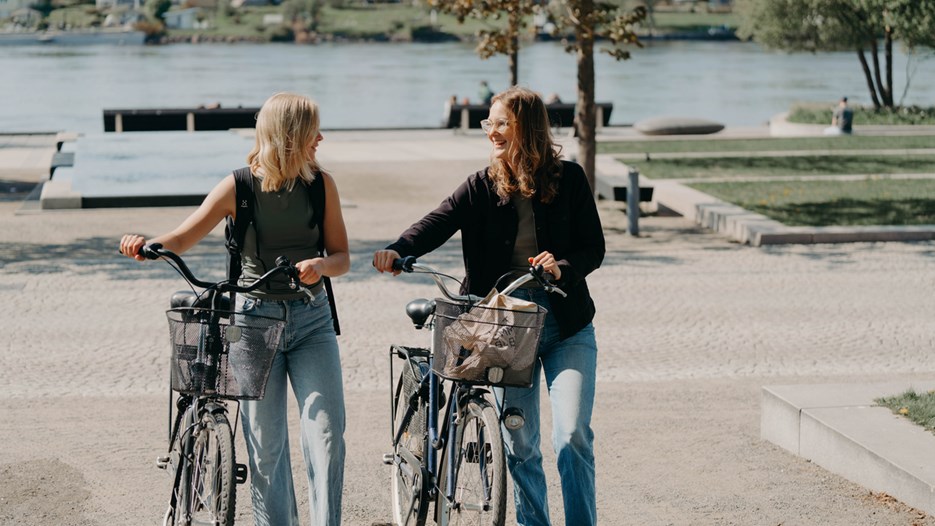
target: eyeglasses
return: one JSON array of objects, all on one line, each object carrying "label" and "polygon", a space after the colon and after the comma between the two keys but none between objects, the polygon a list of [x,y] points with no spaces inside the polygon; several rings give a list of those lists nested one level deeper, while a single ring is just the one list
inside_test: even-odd
[{"label": "eyeglasses", "polygon": [[499,134],[505,131],[511,121],[507,119],[499,119],[494,121],[487,119],[483,119],[480,123],[482,129],[485,133],[489,133],[492,130],[496,130]]}]

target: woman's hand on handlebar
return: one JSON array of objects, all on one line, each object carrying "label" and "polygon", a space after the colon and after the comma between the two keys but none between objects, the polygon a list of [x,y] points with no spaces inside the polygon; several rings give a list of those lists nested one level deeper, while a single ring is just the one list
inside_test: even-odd
[{"label": "woman's hand on handlebar", "polygon": [[376,270],[382,273],[387,272],[391,272],[394,276],[399,275],[401,271],[393,269],[393,262],[401,257],[395,250],[379,250],[374,253],[373,261],[372,264]]},{"label": "woman's hand on handlebar", "polygon": [[549,251],[545,251],[534,257],[528,259],[531,266],[542,265],[544,271],[550,273],[553,277],[554,281],[557,281],[561,279],[561,271],[553,255]]},{"label": "woman's hand on handlebar", "polygon": [[133,258],[139,261],[145,261],[147,258],[140,254],[140,250],[146,243],[145,239],[141,236],[133,234],[128,234],[123,236],[120,242],[119,249],[120,253],[125,256]]},{"label": "woman's hand on handlebar", "polygon": [[321,269],[322,258],[313,258],[297,262],[295,266],[299,273],[298,277],[301,282],[307,285],[311,285],[319,281],[323,276]]}]

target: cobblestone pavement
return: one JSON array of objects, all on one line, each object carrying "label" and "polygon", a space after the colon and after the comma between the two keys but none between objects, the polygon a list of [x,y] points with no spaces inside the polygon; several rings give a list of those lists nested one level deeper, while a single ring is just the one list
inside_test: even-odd
[{"label": "cobblestone pavement", "polygon": [[[935,524],[932,519],[890,503],[758,439],[758,394],[761,384],[827,380],[931,378],[935,369],[935,332],[931,331],[935,280],[935,243],[878,243],[755,248],[731,243],[680,218],[644,217],[639,238],[626,235],[626,216],[615,203],[600,203],[608,244],[606,262],[589,280],[598,307],[599,399],[594,421],[599,443],[599,481],[602,524],[909,524]],[[0,510],[1,524],[28,524],[18,512],[44,510],[48,517],[73,518],[61,524],[155,524],[166,481],[149,465],[164,441],[166,376],[166,325],[163,312],[171,291],[184,288],[181,280],[165,263],[135,263],[116,254],[118,235],[127,231],[153,235],[173,228],[191,208],[83,210],[17,214],[21,202],[0,202],[0,299],[6,307],[0,351],[0,420],[14,423],[0,432]],[[349,407],[349,452],[348,469],[345,511],[348,525],[388,519],[388,475],[378,461],[385,442],[388,343],[423,343],[426,335],[412,330],[402,308],[409,299],[434,295],[433,285],[422,279],[380,276],[370,268],[370,255],[435,205],[480,163],[468,160],[440,162],[338,163],[329,165],[337,177],[351,240],[352,271],[335,282],[344,335],[340,337]],[[187,257],[197,272],[220,278],[223,262],[220,229]],[[459,246],[456,239],[423,261],[460,275]],[[15,490],[19,484],[57,489],[73,514]],[[560,516],[561,501],[555,473],[549,473],[553,514]],[[241,517],[249,512],[248,493],[240,489]]]}]

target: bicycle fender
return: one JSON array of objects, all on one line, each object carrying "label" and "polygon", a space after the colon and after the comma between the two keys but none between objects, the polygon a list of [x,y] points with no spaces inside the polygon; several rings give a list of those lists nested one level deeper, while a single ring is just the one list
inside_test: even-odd
[{"label": "bicycle fender", "polygon": [[212,401],[205,404],[203,410],[204,411],[211,414],[221,414],[227,412],[227,407],[223,403],[217,402]]}]

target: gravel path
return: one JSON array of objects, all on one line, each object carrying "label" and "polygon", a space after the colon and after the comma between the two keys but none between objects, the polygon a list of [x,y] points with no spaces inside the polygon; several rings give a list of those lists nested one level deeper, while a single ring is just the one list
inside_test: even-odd
[{"label": "gravel path", "polygon": [[[598,399],[593,422],[597,438],[599,516],[606,525],[935,525],[935,520],[882,495],[876,495],[759,439],[759,388],[768,384],[935,379],[935,336],[930,323],[935,285],[935,243],[884,243],[756,248],[734,244],[678,218],[643,218],[639,239],[626,235],[625,215],[613,203],[600,204],[609,247],[604,265],[590,280],[599,311],[595,322],[600,350]],[[0,347],[0,521],[4,525],[158,524],[171,481],[152,464],[165,446],[166,409],[165,304],[170,293],[184,286],[171,269],[160,263],[138,264],[116,256],[116,240],[125,230],[153,235],[175,226],[191,208],[87,210],[16,214],[21,202],[0,201],[0,300],[7,304]],[[479,166],[477,162],[330,163],[342,193],[352,250],[352,272],[335,283],[344,334],[341,338],[348,403],[348,457],[344,505],[345,525],[363,525],[389,520],[389,470],[379,460],[389,444],[387,349],[391,342],[421,343],[426,335],[411,330],[402,308],[409,299],[434,294],[427,281],[380,276],[370,269],[369,256],[437,203],[462,179]],[[219,229],[188,257],[196,270],[220,277],[223,262]],[[454,240],[424,261],[459,274],[460,248]],[[554,467],[548,472],[553,519],[561,525],[561,499]],[[244,485],[238,490],[238,517],[249,524],[249,494]]]}]

